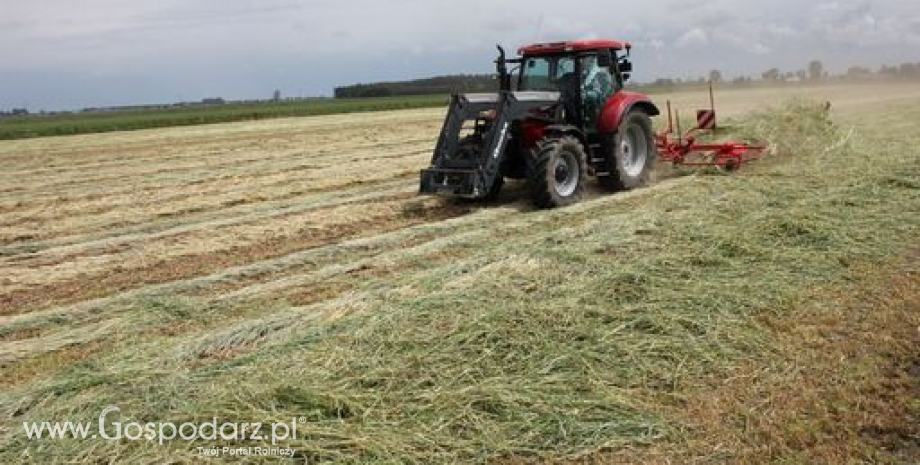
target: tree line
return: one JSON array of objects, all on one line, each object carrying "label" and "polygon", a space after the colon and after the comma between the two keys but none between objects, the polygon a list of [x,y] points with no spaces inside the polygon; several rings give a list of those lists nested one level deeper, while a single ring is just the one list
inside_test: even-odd
[{"label": "tree line", "polygon": [[[869,79],[920,80],[920,63],[905,63],[898,65],[885,65],[876,70],[860,66],[852,66],[844,73],[835,75],[828,72],[821,61],[814,60],[804,69],[789,71],[772,68],[761,73],[759,80],[749,76],[739,76],[727,79],[720,70],[713,70],[707,75],[688,79],[672,78],[661,78],[645,83],[632,83],[629,87],[637,90],[666,91],[688,86],[703,86],[709,81],[731,85],[746,85],[759,81],[768,83],[842,81],[851,81]],[[498,84],[493,74],[461,74],[413,80],[349,85],[335,88],[334,97],[338,99],[435,95],[443,95],[457,93],[494,92]],[[200,102],[184,102],[161,105],[102,108],[88,108],[80,111],[90,113],[183,107],[216,105],[230,103],[219,97],[205,99]],[[14,108],[9,110],[0,109],[0,118],[31,115],[27,108]],[[273,92],[272,101],[282,101],[280,89]],[[232,102],[244,104],[265,102],[257,100]],[[294,98],[284,100],[311,100],[311,98]],[[49,114],[72,113],[66,110]]]},{"label": "tree line", "polygon": [[26,116],[30,114],[29,110],[25,108],[14,108],[9,111],[0,110],[0,117]]},{"label": "tree line", "polygon": [[[814,82],[855,80],[871,78],[883,78],[916,80],[920,79],[920,63],[907,63],[891,66],[886,65],[876,70],[855,65],[842,74],[830,74],[820,60],[813,60],[803,69],[784,71],[778,68],[772,68],[765,71],[757,78],[749,76],[737,76],[730,79],[726,78],[720,70],[712,70],[708,75],[690,79],[662,78],[647,83],[635,83],[629,86],[635,89],[665,89],[685,86],[704,85],[709,81],[722,84],[743,85],[758,82]],[[403,81],[360,84],[337,87],[335,91],[335,98],[363,98],[461,93],[478,92],[494,92],[498,85],[493,74],[485,74],[442,76],[432,78]]]},{"label": "tree line", "polygon": [[335,98],[363,98],[401,96],[442,94],[478,92],[494,92],[497,85],[494,75],[484,74],[473,74],[471,75],[462,75],[440,76],[431,78],[406,81],[349,85],[335,88],[334,94]]},{"label": "tree line", "polygon": [[807,69],[784,72],[777,68],[772,68],[762,73],[761,78],[765,81],[818,81],[831,79],[836,80],[854,80],[875,77],[885,77],[905,79],[920,79],[920,63],[905,63],[893,66],[886,65],[876,70],[861,66],[851,66],[844,74],[832,75],[826,71],[821,61],[815,60],[810,62]]}]

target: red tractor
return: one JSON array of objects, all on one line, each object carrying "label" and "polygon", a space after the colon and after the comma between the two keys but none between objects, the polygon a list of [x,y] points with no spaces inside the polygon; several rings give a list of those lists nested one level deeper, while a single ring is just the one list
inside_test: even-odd
[{"label": "red tractor", "polygon": [[[629,43],[607,40],[591,40],[531,45],[519,49],[520,58],[506,59],[502,47],[496,62],[501,91],[496,94],[476,94],[454,95],[429,168],[421,172],[421,193],[486,200],[497,195],[506,179],[527,179],[535,206],[542,208],[566,206],[581,200],[588,174],[597,176],[603,186],[613,191],[633,189],[646,183],[658,155],[650,118],[659,114],[659,110],[646,95],[623,90],[632,70]],[[509,72],[508,64],[518,67]]]}]

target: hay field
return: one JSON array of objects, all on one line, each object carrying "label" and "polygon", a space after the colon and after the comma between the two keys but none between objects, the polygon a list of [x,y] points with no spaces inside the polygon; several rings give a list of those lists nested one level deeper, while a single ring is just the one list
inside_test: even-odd
[{"label": "hay field", "polygon": [[[369,113],[0,142],[0,460],[177,462],[196,461],[199,442],[28,440],[21,425],[29,421],[93,421],[107,405],[117,405],[130,421],[273,421],[306,415],[301,437],[289,442],[301,462],[460,462],[554,460],[640,461],[827,460],[909,460],[918,450],[915,360],[897,358],[919,341],[920,309],[916,262],[920,248],[920,85],[846,86],[724,92],[718,95],[722,115],[795,151],[734,175],[700,174],[663,180],[650,188],[614,196],[595,192],[573,209],[531,212],[521,187],[512,185],[494,206],[455,203],[416,197],[418,170],[426,165],[443,117],[443,109]],[[835,343],[833,328],[847,328],[848,308],[880,287],[893,302],[862,310],[880,316],[879,339],[864,343],[889,355],[851,362],[807,358],[814,372],[844,373],[843,391],[819,424],[764,425],[704,402],[715,388],[736,408],[784,418],[783,403],[763,393],[799,385],[784,364],[802,340]],[[750,116],[748,112],[793,96],[832,101],[834,126],[798,127],[790,110]],[[889,368],[905,370],[879,400],[858,397]],[[828,324],[799,339],[796,315],[822,312]],[[664,95],[685,110],[707,104],[705,94]],[[716,380],[761,379],[740,397]],[[709,405],[710,424],[685,413]],[[741,421],[752,428],[720,429],[714,425]],[[852,289],[865,290],[844,303],[836,298]],[[841,419],[867,424],[837,431]]]}]

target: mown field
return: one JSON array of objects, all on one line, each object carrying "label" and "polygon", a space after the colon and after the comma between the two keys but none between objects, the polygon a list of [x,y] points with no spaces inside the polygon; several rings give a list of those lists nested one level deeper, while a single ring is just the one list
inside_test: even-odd
[{"label": "mown field", "polygon": [[[558,211],[532,211],[522,186],[511,184],[495,205],[458,203],[416,197],[418,170],[427,164],[444,109],[405,110],[0,142],[0,462],[182,462],[200,461],[196,446],[259,446],[258,441],[28,440],[22,422],[95,421],[106,406],[119,406],[121,422],[271,422],[306,417],[292,446],[299,462],[394,463],[916,463],[920,458],[920,155],[920,85],[723,91],[718,106],[736,131],[772,142],[775,155],[736,174],[675,172],[665,168],[654,187],[612,196],[593,189],[584,203]],[[688,110],[709,101],[701,92],[660,96]],[[782,103],[793,96],[834,103],[828,120],[815,103]]]}]

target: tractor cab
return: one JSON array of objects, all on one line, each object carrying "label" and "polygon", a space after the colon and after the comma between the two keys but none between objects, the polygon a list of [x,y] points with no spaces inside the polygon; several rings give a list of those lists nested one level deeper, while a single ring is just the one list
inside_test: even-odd
[{"label": "tractor cab", "polygon": [[513,61],[520,65],[516,90],[523,91],[560,91],[566,122],[578,126],[591,133],[595,132],[599,116],[607,100],[623,88],[631,73],[632,65],[628,58],[631,47],[630,43],[601,40],[529,45],[518,50],[521,58]]},{"label": "tractor cab", "polygon": [[[656,155],[650,118],[660,113],[647,96],[623,89],[633,68],[629,59],[630,43],[610,40],[590,40],[529,45],[519,49],[519,57],[508,59],[502,47],[495,62],[499,84],[497,94],[453,94],[448,113],[429,167],[421,172],[420,193],[488,200],[497,196],[505,179],[526,179],[534,202],[540,209],[570,205],[581,198],[587,175],[597,176],[602,185],[612,190],[626,190],[641,186],[648,180]],[[509,65],[518,67],[516,72],[508,70]]]}]

